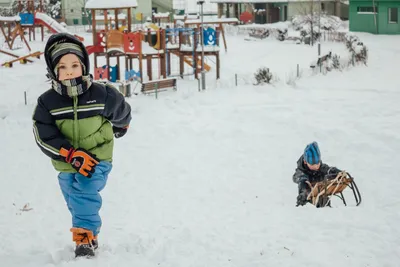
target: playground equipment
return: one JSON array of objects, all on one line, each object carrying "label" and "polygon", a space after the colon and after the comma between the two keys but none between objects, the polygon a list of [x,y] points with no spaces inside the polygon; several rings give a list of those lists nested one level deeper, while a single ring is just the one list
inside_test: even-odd
[{"label": "playground equipment", "polygon": [[[31,35],[33,35],[33,40],[35,40],[35,29],[40,27],[41,33],[41,38],[44,42],[44,27],[48,28],[52,33],[63,33],[61,32],[69,33],[66,28],[65,28],[55,20],[45,13],[44,12],[43,4],[43,0],[40,0],[37,8],[35,8],[35,4],[33,0],[21,1],[23,0],[18,0],[18,9],[19,15],[21,19],[21,23],[23,30],[27,29],[29,34],[29,41],[31,41]],[[75,34],[75,36],[82,41],[85,40],[81,37]],[[27,3],[26,4],[25,12],[23,12],[24,8],[23,2]]]},{"label": "playground equipment", "polygon": [[[219,43],[219,38],[221,31],[224,38],[222,25],[226,23],[238,23],[237,19],[224,20],[224,19],[210,21],[207,28],[201,29],[199,20],[189,20],[186,25],[197,26],[193,28],[176,28],[172,29],[167,26],[165,30],[148,20],[139,31],[132,32],[132,20],[131,9],[136,7],[136,1],[132,1],[127,7],[126,1],[113,0],[115,1],[106,5],[100,1],[91,0],[86,3],[86,9],[90,10],[93,19],[92,24],[93,44],[86,47],[89,54],[94,56],[95,80],[109,81],[120,84],[124,87],[132,81],[140,81],[143,92],[169,87],[176,88],[176,77],[188,75],[184,72],[190,69],[197,80],[201,70],[202,54],[202,43],[205,48],[204,57],[215,56],[217,78],[220,78]],[[172,66],[171,59],[179,59],[179,73],[172,73]],[[99,67],[98,60],[101,57],[105,58],[106,63]],[[205,70],[209,71],[213,68],[205,63]],[[125,60],[125,75],[121,75],[123,70],[123,60]],[[97,27],[98,21],[102,21],[101,27]],[[226,49],[226,42],[224,37],[225,51]],[[111,60],[116,62],[111,66]],[[113,23],[108,23],[111,18]],[[155,75],[154,70],[159,71]],[[200,36],[204,35],[204,39]]]},{"label": "playground equipment", "polygon": [[20,22],[20,18],[17,16],[13,17],[3,17],[0,21],[0,29],[4,37],[9,49],[12,50],[15,39],[16,39],[18,35],[24,43],[25,43],[30,52],[32,50],[31,49],[26,39],[25,38],[23,29]]},{"label": "playground equipment", "polygon": [[[138,80],[142,83],[144,82],[143,67],[143,60],[146,60],[147,70],[147,74],[149,81],[153,80],[152,69],[152,60],[157,58],[160,62],[160,67],[165,66],[165,57],[161,46],[162,34],[160,30],[156,33],[158,44],[154,44],[159,50],[144,42],[145,37],[143,31],[135,32],[131,32],[132,19],[131,14],[131,8],[137,7],[134,0],[130,6],[115,4],[114,8],[105,8],[93,1],[89,1],[86,6],[87,9],[91,10],[92,18],[96,18],[92,20],[93,45],[87,47],[89,54],[94,54],[95,79],[106,79],[112,82],[121,81],[123,76],[120,74],[121,70],[121,56],[125,61],[125,75],[126,81]],[[98,31],[96,25],[98,17],[95,12],[103,14],[104,30]],[[105,66],[98,67],[98,57],[105,57],[106,62]],[[133,59],[139,60],[139,71],[133,70]],[[114,26],[110,27],[108,21],[112,12],[114,13]],[[126,23],[120,24],[121,11],[126,11],[123,15],[126,19]],[[117,62],[114,71],[110,64],[111,58],[115,58]],[[166,78],[165,70],[161,70],[161,77]],[[155,25],[152,25],[153,28],[159,28]],[[115,73],[114,77],[110,72]],[[133,75],[134,79],[131,77]]]},{"label": "playground equipment", "polygon": [[21,64],[25,64],[28,62],[32,62],[34,61],[27,59],[30,57],[35,57],[40,60],[40,56],[44,53],[39,51],[20,57],[19,57],[13,54],[0,50],[0,53],[4,53],[8,55],[10,55],[17,58],[3,63],[2,66],[7,67],[13,67],[13,63],[17,62],[18,60]]}]

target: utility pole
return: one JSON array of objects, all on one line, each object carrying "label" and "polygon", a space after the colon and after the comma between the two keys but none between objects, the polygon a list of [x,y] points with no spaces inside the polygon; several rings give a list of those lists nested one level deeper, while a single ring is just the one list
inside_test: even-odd
[{"label": "utility pole", "polygon": [[206,83],[204,65],[204,23],[204,18],[203,5],[205,1],[204,0],[200,0],[196,2],[198,3],[197,4],[201,6],[201,37],[202,54],[202,58],[201,63],[202,64],[201,69],[201,74],[202,90],[205,90],[206,88]]}]

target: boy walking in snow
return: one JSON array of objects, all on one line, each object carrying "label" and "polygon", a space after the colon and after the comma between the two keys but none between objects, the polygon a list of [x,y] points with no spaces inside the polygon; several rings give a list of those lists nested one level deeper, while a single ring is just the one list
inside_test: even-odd
[{"label": "boy walking in snow", "polygon": [[309,183],[313,184],[320,181],[324,180],[327,175],[331,175],[335,177],[340,171],[340,170],[334,167],[331,167],[326,164],[322,163],[321,159],[321,155],[317,141],[307,145],[302,156],[301,156],[297,162],[297,167],[293,176],[293,182],[298,183],[298,189],[297,206],[301,205],[305,205],[307,202],[307,197],[311,190],[309,184]]},{"label": "boy walking in snow", "polygon": [[114,87],[93,82],[92,77],[89,73],[89,57],[84,45],[72,35],[63,33],[52,35],[47,43],[44,51],[48,74],[53,87],[40,96],[33,117],[33,130],[36,141],[42,152],[51,158],[53,166],[59,173],[58,178],[60,187],[68,208],[72,216],[72,225],[71,232],[76,243],[75,256],[94,256],[94,251],[98,246],[97,236],[101,226],[101,220],[99,213],[102,202],[99,192],[105,187],[108,176],[112,168],[112,161],[114,138],[122,137],[127,131],[131,118],[131,108],[122,95]]}]

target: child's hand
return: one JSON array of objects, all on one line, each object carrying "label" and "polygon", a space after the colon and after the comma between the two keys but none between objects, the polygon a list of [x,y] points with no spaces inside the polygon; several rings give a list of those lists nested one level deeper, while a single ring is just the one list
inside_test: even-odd
[{"label": "child's hand", "polygon": [[115,138],[119,138],[124,136],[126,134],[129,127],[129,126],[129,125],[122,128],[117,127],[113,126],[113,131]]},{"label": "child's hand", "polygon": [[302,206],[306,204],[307,202],[307,195],[308,195],[306,191],[304,191],[300,193],[297,198],[297,206],[301,205]]},{"label": "child's hand", "polygon": [[75,149],[71,148],[68,150],[61,148],[60,150],[60,154],[65,157],[65,162],[70,163],[75,170],[82,175],[90,179],[92,175],[95,171],[95,166],[99,164],[99,159],[98,159],[91,153],[81,148]]}]

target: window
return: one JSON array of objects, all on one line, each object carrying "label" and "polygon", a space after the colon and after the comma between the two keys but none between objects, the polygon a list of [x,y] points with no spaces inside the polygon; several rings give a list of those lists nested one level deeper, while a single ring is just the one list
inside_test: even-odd
[{"label": "window", "polygon": [[[373,6],[370,6],[366,7],[357,7],[357,13],[374,13],[374,8]],[[378,13],[378,9],[379,8],[375,7],[375,12]]]},{"label": "window", "polygon": [[398,23],[398,8],[390,8],[389,7],[388,12],[389,23]]},{"label": "window", "polygon": [[74,9],[71,9],[70,12],[73,13],[74,11]]},{"label": "window", "polygon": [[321,11],[323,11],[324,13],[325,9],[325,3],[321,3]]}]

